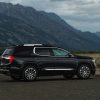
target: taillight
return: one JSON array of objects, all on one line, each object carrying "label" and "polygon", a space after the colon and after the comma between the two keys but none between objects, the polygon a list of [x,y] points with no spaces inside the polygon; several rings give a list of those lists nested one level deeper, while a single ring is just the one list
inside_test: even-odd
[{"label": "taillight", "polygon": [[12,63],[13,62],[15,57],[13,56],[3,56],[2,58],[9,61],[8,62],[8,63]]},{"label": "taillight", "polygon": [[13,62],[15,57],[14,56],[10,56],[9,63],[12,63]]}]

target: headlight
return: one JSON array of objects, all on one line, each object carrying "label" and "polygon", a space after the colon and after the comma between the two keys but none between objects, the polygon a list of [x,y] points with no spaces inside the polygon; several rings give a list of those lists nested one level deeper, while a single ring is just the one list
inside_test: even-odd
[{"label": "headlight", "polygon": [[92,59],[93,62],[96,67],[96,60],[94,59]]},{"label": "headlight", "polygon": [[95,59],[91,60],[95,63]]}]

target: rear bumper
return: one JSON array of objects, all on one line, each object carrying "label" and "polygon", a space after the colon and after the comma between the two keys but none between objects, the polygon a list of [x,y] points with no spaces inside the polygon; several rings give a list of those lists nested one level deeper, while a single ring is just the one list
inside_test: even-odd
[{"label": "rear bumper", "polygon": [[6,69],[0,69],[0,74],[2,74],[9,75],[10,73],[10,71]]},{"label": "rear bumper", "polygon": [[7,66],[0,65],[0,74],[10,75],[10,71],[8,67],[7,69]]},{"label": "rear bumper", "polygon": [[[4,74],[8,76],[10,76],[12,74],[17,75],[21,75],[22,73],[22,72],[21,68],[19,68],[13,65],[0,65],[0,74]],[[12,66],[13,66],[13,67],[12,68]]]}]

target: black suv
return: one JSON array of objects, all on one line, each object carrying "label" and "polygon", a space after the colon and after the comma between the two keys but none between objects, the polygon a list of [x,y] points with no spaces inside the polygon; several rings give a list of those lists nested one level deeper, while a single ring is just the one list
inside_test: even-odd
[{"label": "black suv", "polygon": [[8,48],[5,50],[1,57],[1,65],[0,72],[7,75],[10,75],[12,79],[18,80],[22,79],[27,81],[31,81],[36,79],[36,78],[40,76],[55,75],[62,75],[66,78],[73,78],[75,74],[76,75],[79,77],[77,78],[86,79],[90,78],[90,76],[94,76],[95,74],[96,64],[95,66],[95,61],[93,58],[84,56],[80,56],[74,55],[67,51],[63,49],[57,47],[40,44],[23,44],[25,45],[21,45]]}]

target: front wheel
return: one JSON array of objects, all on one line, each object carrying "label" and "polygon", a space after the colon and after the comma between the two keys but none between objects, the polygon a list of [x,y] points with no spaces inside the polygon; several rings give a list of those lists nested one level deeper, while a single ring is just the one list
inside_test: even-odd
[{"label": "front wheel", "polygon": [[91,74],[91,68],[87,65],[81,65],[78,69],[77,74],[78,78],[83,79],[89,79]]},{"label": "front wheel", "polygon": [[31,66],[28,66],[24,69],[23,74],[23,79],[26,81],[32,81],[36,80],[37,76],[37,72],[36,68],[35,68]]}]

